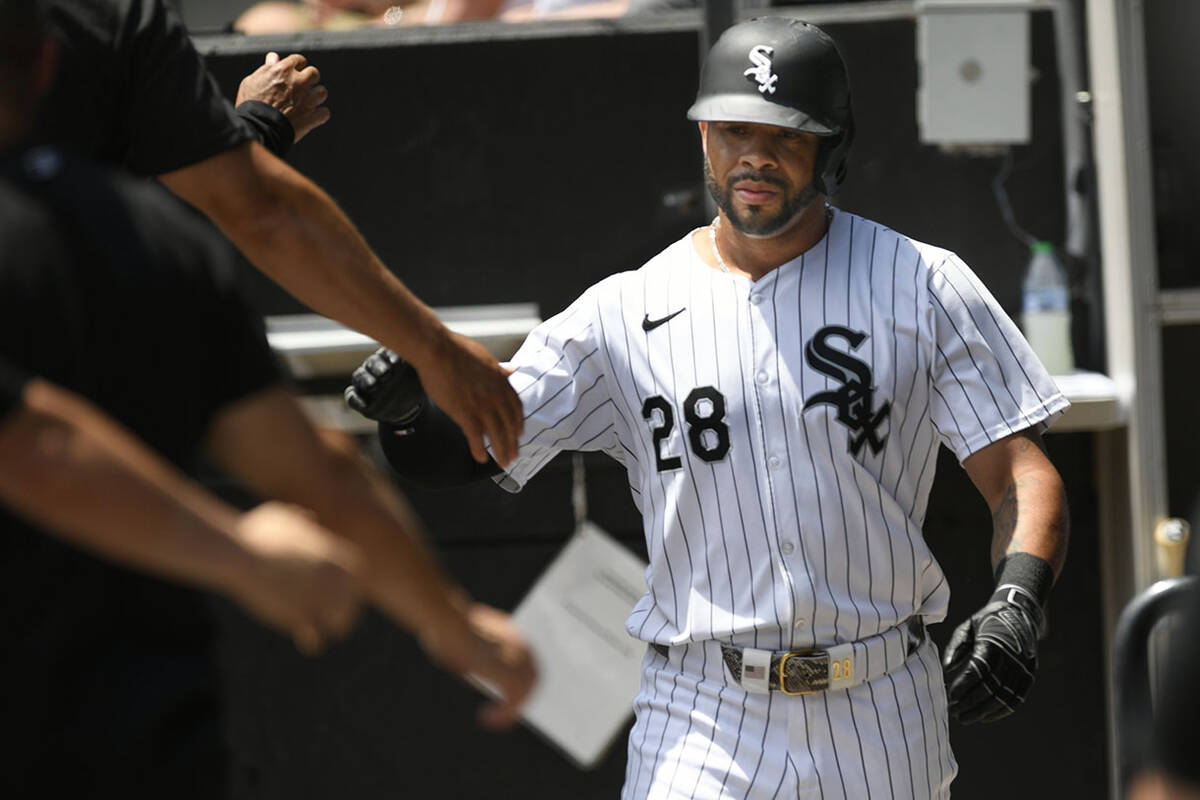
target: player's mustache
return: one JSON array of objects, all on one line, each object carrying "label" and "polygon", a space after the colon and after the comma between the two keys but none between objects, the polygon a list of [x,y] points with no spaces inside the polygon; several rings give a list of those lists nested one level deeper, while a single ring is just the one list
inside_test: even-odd
[{"label": "player's mustache", "polygon": [[767,183],[774,185],[785,191],[788,187],[787,183],[782,179],[777,176],[767,174],[757,171],[748,171],[730,176],[727,180],[727,187],[730,191],[738,183],[744,181]]}]

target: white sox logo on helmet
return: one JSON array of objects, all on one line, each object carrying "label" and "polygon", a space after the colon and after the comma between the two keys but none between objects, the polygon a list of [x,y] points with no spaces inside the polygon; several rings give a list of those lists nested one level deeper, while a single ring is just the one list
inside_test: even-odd
[{"label": "white sox logo on helmet", "polygon": [[753,78],[759,84],[758,88],[761,93],[775,93],[778,76],[771,71],[771,61],[774,51],[769,45],[757,45],[750,50],[748,57],[754,66],[744,71],[745,76]]}]

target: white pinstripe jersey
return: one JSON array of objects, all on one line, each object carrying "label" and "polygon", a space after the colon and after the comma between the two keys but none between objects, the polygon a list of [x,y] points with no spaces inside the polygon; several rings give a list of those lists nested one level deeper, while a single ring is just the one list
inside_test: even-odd
[{"label": "white pinstripe jersey", "polygon": [[977,277],[954,253],[923,244],[855,215],[837,210],[825,239],[756,282],[706,266],[687,235],[638,270],[610,276],[532,332],[509,364],[527,415],[520,456],[497,481],[514,491],[561,450],[603,450],[626,466],[634,501],[643,515],[649,557],[648,590],[626,622],[630,632],[641,639],[669,644],[713,639],[762,648],[806,647],[862,639],[919,613],[932,623],[945,617],[949,592],[944,576],[921,534],[939,444],[948,445],[960,460],[996,439],[1046,421],[1069,405],[1016,329]]}]

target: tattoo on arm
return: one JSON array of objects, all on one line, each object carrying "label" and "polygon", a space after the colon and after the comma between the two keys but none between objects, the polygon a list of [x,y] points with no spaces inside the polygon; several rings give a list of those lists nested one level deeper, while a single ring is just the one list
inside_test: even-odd
[{"label": "tattoo on arm", "polygon": [[1017,486],[1015,482],[1009,484],[1004,495],[992,514],[993,522],[993,533],[991,553],[991,560],[994,567],[1006,555],[1012,545],[1018,518],[1018,509]]},{"label": "tattoo on arm", "polygon": [[[991,557],[994,568],[1006,556],[1016,552],[1033,552],[1047,559],[1059,570],[1065,555],[1069,533],[1069,520],[1064,488],[1058,485],[1055,504],[1048,504],[1044,495],[1048,487],[1041,477],[1026,474],[1009,484],[1002,498],[993,511],[993,531]],[[1024,515],[1034,517],[1019,525],[1023,507]]]}]

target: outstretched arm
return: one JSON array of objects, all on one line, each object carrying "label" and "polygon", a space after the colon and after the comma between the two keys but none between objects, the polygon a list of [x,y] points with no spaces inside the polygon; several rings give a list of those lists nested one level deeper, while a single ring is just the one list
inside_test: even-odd
[{"label": "outstretched arm", "polygon": [[1043,630],[1045,603],[1067,553],[1068,519],[1062,480],[1044,452],[1039,433],[1031,429],[1004,438],[969,456],[962,465],[991,508],[993,523],[991,555],[997,587],[986,605],[954,631],[943,658],[951,714],[962,723],[996,720],[1010,714],[1025,698],[1037,670],[1037,641]]},{"label": "outstretched arm", "polygon": [[354,372],[345,393],[346,402],[354,410],[379,423],[379,436],[383,451],[393,469],[403,477],[428,486],[460,485],[498,474],[501,468],[493,461],[481,464],[473,460],[468,444],[462,433],[436,404],[429,399],[415,370],[390,350],[382,348],[371,355]]},{"label": "outstretched arm", "polygon": [[452,332],[383,265],[348,218],[324,191],[257,143],[247,143],[206,160],[160,176],[168,187],[210,217],[252,263],[312,309],[363,332],[398,352],[418,369],[427,392],[464,431],[476,461],[487,462],[484,435],[490,440],[499,463],[506,464],[517,454],[517,441],[523,426],[520,403],[507,381],[506,373],[483,346]]},{"label": "outstretched arm", "polygon": [[94,554],[158,576],[229,595],[255,617],[291,636],[302,650],[314,653],[327,639],[338,638],[349,630],[359,608],[355,577],[360,565],[356,548],[331,535],[298,510],[273,502],[242,515],[191,481],[87,401],[41,379],[31,379],[20,389],[21,401],[0,423],[0,499],[16,512]]},{"label": "outstretched arm", "polygon": [[354,443],[338,433],[316,432],[289,391],[275,387],[242,400],[221,411],[206,440],[206,449],[216,463],[243,480],[257,493],[302,505],[313,510],[322,524],[354,541],[364,552],[365,584],[371,601],[400,625],[414,633],[431,658],[456,675],[480,677],[500,690],[503,697],[485,710],[483,722],[500,728],[514,722],[535,678],[531,653],[503,613],[473,601],[445,574],[424,541],[419,523],[387,480],[365,462]]}]

